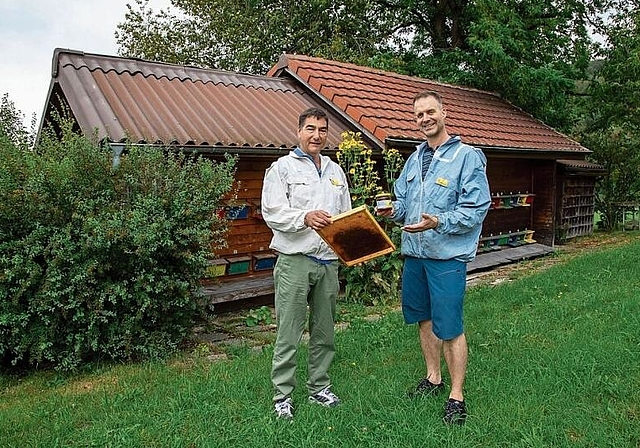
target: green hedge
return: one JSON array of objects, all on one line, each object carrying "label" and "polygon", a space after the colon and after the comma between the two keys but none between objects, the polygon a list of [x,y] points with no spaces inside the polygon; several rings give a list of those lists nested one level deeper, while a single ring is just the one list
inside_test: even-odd
[{"label": "green hedge", "polygon": [[112,165],[112,149],[106,145],[98,145],[72,132],[70,125],[63,125],[62,138],[44,135],[35,151],[23,151],[0,134],[0,353],[3,365],[44,365],[66,370],[98,358],[118,360],[165,356],[177,348],[192,325],[194,318],[204,305],[198,296],[199,284],[213,250],[224,246],[227,222],[215,216],[222,197],[230,191],[233,182],[235,158],[219,162],[150,147],[129,146],[116,170]]}]

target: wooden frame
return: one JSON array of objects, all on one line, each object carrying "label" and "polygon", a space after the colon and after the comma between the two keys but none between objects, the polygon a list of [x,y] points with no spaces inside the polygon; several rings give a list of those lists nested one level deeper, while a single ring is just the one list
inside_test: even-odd
[{"label": "wooden frame", "polygon": [[332,217],[332,224],[316,231],[334,251],[345,265],[351,266],[365,262],[394,251],[396,247],[386,233],[371,214],[365,204],[346,212]]}]

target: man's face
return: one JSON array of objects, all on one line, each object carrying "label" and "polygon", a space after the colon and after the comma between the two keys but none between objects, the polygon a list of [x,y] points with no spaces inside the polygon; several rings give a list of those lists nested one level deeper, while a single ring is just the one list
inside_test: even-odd
[{"label": "man's face", "polygon": [[326,144],[328,129],[328,123],[327,118],[307,117],[301,128],[298,131],[299,147],[306,153],[313,156],[318,156]]},{"label": "man's face", "polygon": [[424,97],[418,99],[414,104],[414,117],[419,128],[426,136],[429,139],[437,140],[445,131],[445,125],[444,121],[446,116],[446,112],[434,97]]}]

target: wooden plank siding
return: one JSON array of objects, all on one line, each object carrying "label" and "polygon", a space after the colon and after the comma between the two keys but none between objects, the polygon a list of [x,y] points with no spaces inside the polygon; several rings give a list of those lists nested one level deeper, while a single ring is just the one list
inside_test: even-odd
[{"label": "wooden plank siding", "polygon": [[[526,193],[536,194],[533,184],[533,174],[530,160],[522,159],[488,158],[487,168],[490,190],[492,196]],[[505,234],[531,229],[535,230],[533,222],[533,213],[536,206],[537,196],[534,196],[533,205],[528,207],[521,207],[505,209],[490,209],[483,224],[482,236]]]},{"label": "wooden plank siding", "polygon": [[593,232],[594,224],[596,177],[590,176],[564,173],[560,172],[558,175],[558,187],[561,192],[557,197],[556,204],[556,243],[561,243],[572,238],[589,234]]},{"label": "wooden plank siding", "polygon": [[[251,257],[252,261],[248,271],[218,277],[204,281],[204,291],[212,303],[239,300],[273,293],[272,270],[254,270],[255,255],[272,254],[268,247],[272,237],[272,232],[261,218],[260,207],[262,184],[265,171],[275,158],[245,157],[238,160],[233,196],[226,199],[230,205],[247,205],[249,209],[246,218],[231,220],[227,240],[227,247],[216,251],[216,257],[231,260]],[[529,193],[535,195],[530,206],[516,207],[505,209],[490,209],[483,226],[482,236],[506,234],[528,230],[535,230],[533,238],[540,244],[553,246],[553,227],[555,167],[555,160],[539,160],[527,158],[509,158],[488,156],[487,172],[492,196]],[[504,249],[497,255],[481,254],[473,269],[483,269],[485,264],[489,266],[498,265],[509,260],[523,256],[522,251],[528,253],[536,248],[535,257],[540,251],[539,244],[527,248]],[[382,166],[381,160],[377,166]]]},{"label": "wooden plank siding", "polygon": [[235,180],[232,192],[224,201],[225,205],[237,207],[245,206],[249,209],[245,217],[238,219],[231,219],[227,239],[227,247],[215,250],[216,257],[226,259],[249,256],[252,260],[248,271],[219,277],[218,280],[236,279],[244,277],[261,276],[272,273],[254,269],[254,256],[273,253],[268,247],[272,237],[272,232],[262,219],[260,207],[262,183],[265,171],[272,162],[273,158],[258,158],[240,157],[237,162]]},{"label": "wooden plank siding", "polygon": [[494,158],[489,156],[487,162],[487,176],[489,180],[491,194],[501,192],[505,193],[514,192],[533,192],[533,175],[530,159],[498,158]]},{"label": "wooden plank siding", "polygon": [[555,160],[529,160],[532,170],[534,182],[533,188],[536,194],[534,205],[534,211],[532,219],[532,228],[536,231],[534,239],[539,243],[550,246],[554,246],[555,229],[554,231],[555,219],[556,175],[557,169]]}]

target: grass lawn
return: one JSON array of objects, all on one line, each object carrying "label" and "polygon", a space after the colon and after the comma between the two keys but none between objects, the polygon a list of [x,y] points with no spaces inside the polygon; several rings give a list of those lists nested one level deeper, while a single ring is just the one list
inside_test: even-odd
[{"label": "grass lawn", "polygon": [[465,393],[470,414],[465,427],[446,427],[440,420],[445,396],[414,400],[406,399],[406,393],[424,372],[415,326],[405,326],[397,310],[376,321],[353,317],[348,328],[337,334],[338,353],[331,371],[335,390],[344,402],[336,409],[319,408],[305,402],[306,350],[301,351],[298,388],[293,395],[296,408],[294,421],[276,421],[272,413],[270,375],[271,345],[259,351],[238,348],[229,359],[212,362],[196,351],[182,354],[167,362],[100,366],[83,373],[69,374],[42,371],[22,378],[0,375],[0,446],[5,447],[489,447],[640,447],[640,234],[627,232],[625,244],[603,248],[593,247],[574,257],[555,257],[551,267],[538,269],[542,261],[526,262],[508,281],[480,284],[470,288],[465,306],[466,330],[469,343],[469,365]]}]

